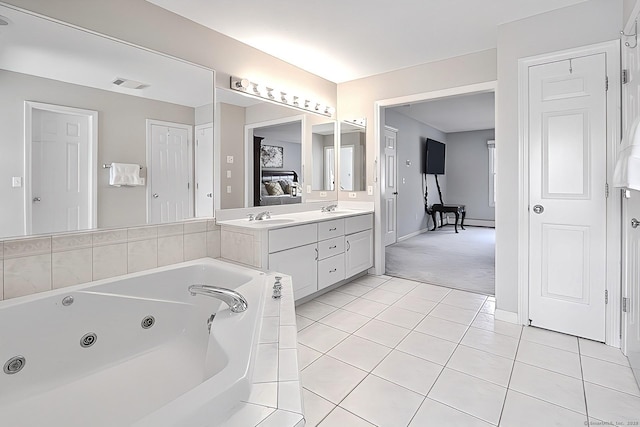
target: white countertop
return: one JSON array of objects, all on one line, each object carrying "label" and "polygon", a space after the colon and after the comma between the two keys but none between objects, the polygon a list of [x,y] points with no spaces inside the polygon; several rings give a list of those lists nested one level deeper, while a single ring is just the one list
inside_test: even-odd
[{"label": "white countertop", "polygon": [[223,227],[236,227],[255,230],[274,229],[287,227],[321,221],[327,221],[335,219],[372,213],[372,210],[361,210],[340,208],[330,212],[322,212],[318,210],[312,211],[301,212],[272,215],[270,219],[258,220],[251,221],[247,218],[221,221],[217,221],[217,224]]}]

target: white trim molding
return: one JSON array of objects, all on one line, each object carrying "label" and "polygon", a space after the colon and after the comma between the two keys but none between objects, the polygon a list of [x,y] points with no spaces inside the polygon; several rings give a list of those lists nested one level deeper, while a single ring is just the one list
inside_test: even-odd
[{"label": "white trim molding", "polygon": [[505,310],[495,309],[495,313],[494,314],[495,320],[497,320],[511,323],[518,324],[520,323],[518,319],[519,318],[518,313],[506,311]]},{"label": "white trim molding", "polygon": [[[566,60],[573,57],[604,53],[606,57],[606,70],[608,79],[607,104],[607,182],[611,184],[621,135],[620,50],[620,40],[607,42],[520,59],[518,65],[519,92],[518,93],[519,163],[518,240],[518,324],[529,324],[529,214],[528,210],[529,198],[529,161],[528,118],[529,114],[528,83],[528,73],[529,67],[556,61]],[[607,235],[606,288],[608,295],[605,318],[606,344],[620,348],[620,314],[621,276],[620,266],[621,252],[620,244],[621,238],[621,197],[619,191],[610,191],[607,201]]]}]

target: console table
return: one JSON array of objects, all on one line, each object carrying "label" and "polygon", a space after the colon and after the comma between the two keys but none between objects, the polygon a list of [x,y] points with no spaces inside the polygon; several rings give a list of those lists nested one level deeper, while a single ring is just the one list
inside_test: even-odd
[{"label": "console table", "polygon": [[440,229],[443,225],[443,213],[455,213],[455,233],[458,233],[457,225],[460,218],[461,217],[460,227],[464,230],[464,221],[466,213],[465,209],[465,205],[455,205],[433,204],[430,211],[433,221],[434,226],[431,231],[435,230],[436,226],[436,212],[440,212],[440,218],[441,222]]}]

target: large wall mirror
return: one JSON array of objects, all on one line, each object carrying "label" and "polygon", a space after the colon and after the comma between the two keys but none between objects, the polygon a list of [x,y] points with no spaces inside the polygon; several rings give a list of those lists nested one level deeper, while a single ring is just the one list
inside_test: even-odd
[{"label": "large wall mirror", "polygon": [[360,191],[365,191],[366,185],[366,123],[365,119],[354,119],[340,122],[340,141],[339,164],[339,186],[341,191],[353,192]]},{"label": "large wall mirror", "polygon": [[216,88],[216,123],[219,123],[216,139],[221,151],[220,170],[220,209],[305,203],[317,199],[315,190],[321,190],[325,200],[337,200],[337,192],[328,188],[320,188],[324,183],[316,184],[317,175],[324,173],[324,165],[315,163],[314,141],[319,133],[323,133],[326,144],[335,150],[335,122],[325,117],[265,101],[231,90]]},{"label": "large wall mirror", "polygon": [[[0,134],[0,238],[28,234],[41,234],[91,228],[122,227],[149,223],[168,222],[196,216],[213,216],[213,96],[214,74],[212,70],[1,5],[0,15],[7,25],[0,26]],[[140,165],[137,175],[128,165]]]}]

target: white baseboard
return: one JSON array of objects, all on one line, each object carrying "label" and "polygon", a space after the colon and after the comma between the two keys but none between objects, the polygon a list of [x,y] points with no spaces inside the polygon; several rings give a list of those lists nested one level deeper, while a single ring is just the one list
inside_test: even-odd
[{"label": "white baseboard", "polygon": [[469,219],[465,218],[465,225],[486,227],[495,228],[495,221],[491,220],[473,219]]},{"label": "white baseboard", "polygon": [[496,320],[498,320],[516,324],[518,324],[518,314],[514,312],[504,311],[506,310],[495,309],[495,313],[494,316]]},{"label": "white baseboard", "polygon": [[401,237],[397,238],[397,242],[400,242],[416,236],[426,232],[430,229],[426,228],[425,228],[420,230]]}]

